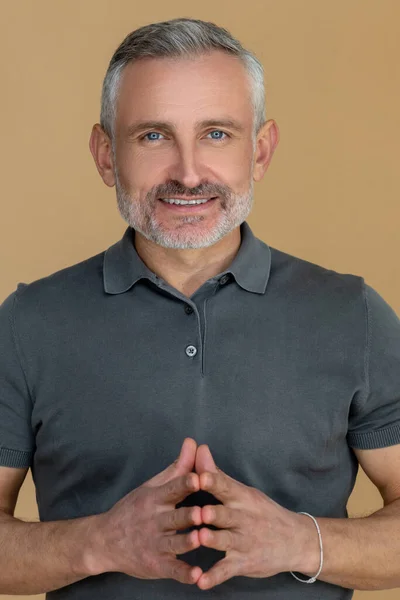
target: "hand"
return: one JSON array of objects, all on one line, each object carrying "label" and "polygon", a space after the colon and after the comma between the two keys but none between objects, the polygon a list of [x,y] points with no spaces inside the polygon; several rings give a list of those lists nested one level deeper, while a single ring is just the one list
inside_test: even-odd
[{"label": "hand", "polygon": [[207,445],[200,445],[197,450],[195,465],[196,472],[199,476],[200,489],[207,490],[224,504],[203,506],[201,510],[201,523],[213,525],[223,530],[212,530],[205,527],[198,530],[200,545],[224,551],[227,555],[215,564],[210,570],[200,576],[196,583],[200,589],[209,589],[235,576],[245,576],[255,578],[268,577],[284,571],[296,570],[297,561],[302,550],[299,546],[299,518],[309,520],[307,516],[299,515],[284,508],[256,488],[248,486],[232,478],[217,467]]},{"label": "hand", "polygon": [[109,571],[121,572],[137,578],[146,579],[171,578],[186,584],[195,584],[203,572],[200,567],[193,567],[176,557],[199,546],[198,529],[186,534],[177,534],[178,530],[201,524],[201,507],[182,507],[176,510],[175,505],[199,488],[198,474],[193,473],[197,447],[197,443],[191,438],[185,438],[178,459],[164,470],[119,500],[110,510],[97,516],[96,525],[95,540],[87,560],[89,572],[94,575]]}]

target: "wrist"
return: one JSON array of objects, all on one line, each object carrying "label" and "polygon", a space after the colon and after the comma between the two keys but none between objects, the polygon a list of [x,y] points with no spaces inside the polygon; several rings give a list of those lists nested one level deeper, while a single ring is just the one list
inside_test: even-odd
[{"label": "wrist", "polygon": [[308,515],[296,514],[296,530],[295,537],[298,541],[294,564],[290,569],[290,571],[298,572],[311,577],[315,576],[320,567],[320,548],[318,532],[314,522]]},{"label": "wrist", "polygon": [[112,570],[112,565],[107,563],[106,542],[105,544],[106,512],[101,514],[93,515],[86,517],[87,523],[87,529],[85,538],[83,541],[84,546],[83,559],[83,568],[87,576],[95,576]]}]

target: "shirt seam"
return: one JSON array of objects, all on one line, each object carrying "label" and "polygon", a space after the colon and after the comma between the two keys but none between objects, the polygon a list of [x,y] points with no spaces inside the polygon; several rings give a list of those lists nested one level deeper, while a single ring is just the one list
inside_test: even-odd
[{"label": "shirt seam", "polygon": [[12,334],[13,341],[19,365],[23,374],[24,379],[30,402],[32,406],[34,405],[33,398],[29,384],[28,377],[25,369],[23,365],[23,352],[21,344],[19,338],[15,321],[15,317],[17,298],[19,291],[18,286],[13,301],[12,310],[10,316],[10,322]]},{"label": "shirt seam", "polygon": [[365,402],[367,402],[368,397],[370,390],[369,365],[370,365],[371,339],[371,316],[370,305],[368,300],[368,296],[367,289],[365,284],[365,280],[366,279],[362,278],[362,286],[364,302],[365,314],[365,338],[364,361],[364,369],[365,391]]}]

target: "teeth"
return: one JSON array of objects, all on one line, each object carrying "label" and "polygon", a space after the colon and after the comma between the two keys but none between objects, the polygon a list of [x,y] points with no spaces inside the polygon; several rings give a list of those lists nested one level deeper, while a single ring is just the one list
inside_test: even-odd
[{"label": "teeth", "polygon": [[209,199],[210,198],[205,199],[201,199],[189,201],[187,201],[179,199],[165,199],[161,198],[161,200],[167,203],[174,204],[182,205],[193,204],[202,204],[206,203]]}]

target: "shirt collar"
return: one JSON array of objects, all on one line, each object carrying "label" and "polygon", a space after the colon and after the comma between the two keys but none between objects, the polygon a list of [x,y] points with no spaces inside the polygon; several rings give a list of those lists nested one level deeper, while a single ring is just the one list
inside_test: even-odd
[{"label": "shirt collar", "polygon": [[[125,231],[122,238],[107,249],[104,254],[103,273],[104,291],[110,294],[117,294],[125,292],[141,279],[145,278],[157,283],[157,276],[145,264],[138,254],[134,245],[135,230],[129,226]],[[244,221],[240,226],[241,236],[241,245],[230,266],[217,276],[219,277],[226,273],[231,273],[242,288],[250,292],[265,293],[269,277],[271,265],[271,248],[261,240],[255,237],[248,223]]]}]

